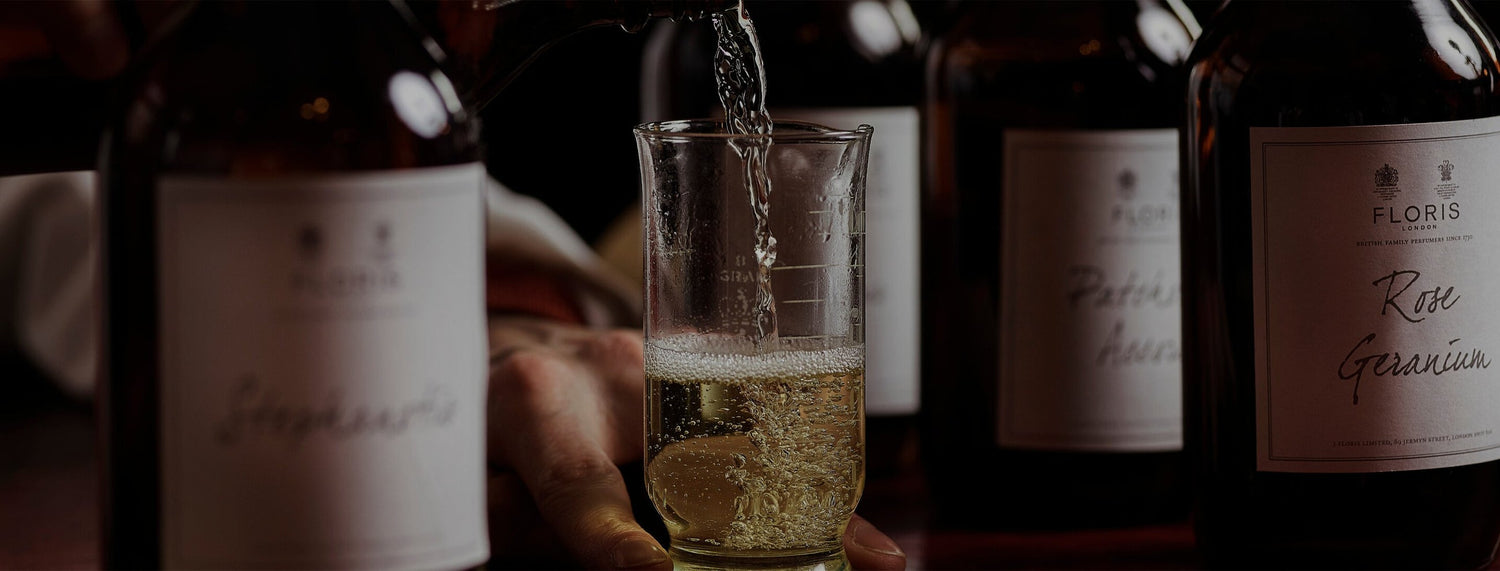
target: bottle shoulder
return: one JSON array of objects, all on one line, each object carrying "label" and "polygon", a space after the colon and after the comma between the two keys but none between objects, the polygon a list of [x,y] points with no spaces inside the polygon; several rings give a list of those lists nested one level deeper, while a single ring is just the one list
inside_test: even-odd
[{"label": "bottle shoulder", "polygon": [[1016,2],[974,3],[958,14],[950,27],[934,41],[932,51],[944,57],[952,55],[999,62],[1022,61],[1054,62],[1087,59],[1126,59],[1146,65],[1178,65],[1185,59],[1199,28],[1189,13],[1172,11],[1167,5],[1150,2],[1084,2]]},{"label": "bottle shoulder", "polygon": [[1150,2],[999,2],[971,4],[932,46],[927,67],[927,92],[934,111],[950,110],[967,123],[984,116],[998,125],[1011,127],[1107,129],[1172,127],[1181,120],[1181,66],[1197,28],[1190,15],[1173,13],[1163,5]]},{"label": "bottle shoulder", "polygon": [[[1280,102],[1280,106],[1294,105],[1305,111],[1324,106],[1374,105],[1376,100],[1386,100],[1385,107],[1393,109],[1424,98],[1436,106],[1446,101],[1457,108],[1488,100],[1494,92],[1497,69],[1494,40],[1463,5],[1445,0],[1421,0],[1389,3],[1327,2],[1298,4],[1295,10],[1278,10],[1272,3],[1230,2],[1195,47],[1188,64],[1189,92],[1206,104],[1247,107],[1253,102]],[[1396,122],[1421,119],[1394,113],[1385,120]]]},{"label": "bottle shoulder", "polygon": [[[154,47],[126,84],[123,111],[111,130],[120,143],[152,147],[151,139],[166,143],[162,168],[211,171],[240,170],[257,163],[272,171],[389,168],[470,162],[477,157],[477,123],[459,101],[455,90],[420,37],[397,12],[382,4],[352,3],[357,7],[330,20],[325,12],[315,16],[325,21],[293,23],[279,33],[269,33],[275,19],[262,14],[243,18],[213,10],[194,12]],[[287,20],[294,20],[299,13],[288,11]]]},{"label": "bottle shoulder", "polygon": [[1187,55],[1198,28],[1190,15],[1175,13],[1163,5],[1151,3],[1068,2],[1058,3],[1003,2],[999,3],[976,3],[958,16],[951,27],[931,44],[928,67],[934,89],[972,90],[988,85],[1026,81],[1046,83],[1109,83],[1119,90],[1150,90],[1154,87],[1175,89],[1179,67]]}]

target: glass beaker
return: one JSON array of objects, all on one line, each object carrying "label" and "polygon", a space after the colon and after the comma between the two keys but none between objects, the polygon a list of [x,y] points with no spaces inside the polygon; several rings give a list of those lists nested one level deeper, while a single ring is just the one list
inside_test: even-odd
[{"label": "glass beaker", "polygon": [[[714,121],[675,121],[641,125],[635,131],[642,171],[645,271],[646,475],[651,498],[671,533],[670,550],[679,568],[845,568],[841,538],[864,484],[864,343],[863,320],[864,189],[871,127],[844,132],[807,123],[778,122],[770,136],[729,135]],[[770,185],[769,199],[758,212],[749,166],[763,163]],[[758,241],[763,229],[775,240]]]}]

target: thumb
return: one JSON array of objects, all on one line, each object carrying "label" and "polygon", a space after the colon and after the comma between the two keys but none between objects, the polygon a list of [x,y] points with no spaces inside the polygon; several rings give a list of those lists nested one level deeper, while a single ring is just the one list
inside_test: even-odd
[{"label": "thumb", "polygon": [[900,571],[905,569],[907,561],[906,555],[894,541],[858,515],[853,515],[844,535],[845,551],[852,568],[862,571]]}]

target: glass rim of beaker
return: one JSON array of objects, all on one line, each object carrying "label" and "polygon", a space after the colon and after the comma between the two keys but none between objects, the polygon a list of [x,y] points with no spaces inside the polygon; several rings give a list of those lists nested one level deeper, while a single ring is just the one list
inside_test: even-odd
[{"label": "glass rim of beaker", "polygon": [[[633,129],[638,137],[667,142],[686,142],[710,140],[749,139],[768,138],[773,142],[836,142],[869,140],[874,128],[867,124],[862,124],[852,130],[838,129],[807,121],[791,120],[773,120],[773,132],[769,135],[755,134],[734,134],[723,131],[724,121],[712,119],[687,119],[649,122],[638,125]],[[794,127],[802,130],[783,130],[779,127]],[[668,130],[672,128],[680,128],[683,130]],[[708,130],[695,130],[704,127]]]}]

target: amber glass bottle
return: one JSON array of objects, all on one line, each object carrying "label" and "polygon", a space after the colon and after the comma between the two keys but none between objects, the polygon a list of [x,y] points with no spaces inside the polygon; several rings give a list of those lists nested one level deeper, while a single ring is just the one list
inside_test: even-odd
[{"label": "amber glass bottle", "polygon": [[1171,519],[1187,512],[1181,469],[1177,254],[1177,126],[1181,111],[1180,67],[1198,27],[1180,3],[1144,1],[1134,2],[977,2],[963,5],[929,54],[925,113],[923,229],[923,457],[941,519],[952,524],[1034,528],[1118,525]]},{"label": "amber glass bottle", "polygon": [[482,166],[477,161],[477,127],[404,9],[391,3],[201,3],[147,57],[111,130],[102,159],[104,322],[100,423],[105,447],[104,564],[112,568],[207,567],[468,567],[486,561],[483,437],[486,352],[482,286]]},{"label": "amber glass bottle", "polygon": [[[484,408],[487,371],[483,299],[483,176],[474,106],[488,101],[540,50],[578,29],[614,23],[636,30],[652,17],[693,17],[727,2],[416,2],[414,15],[403,2],[205,2],[192,6],[148,47],[126,81],[124,102],[110,125],[101,159],[104,326],[100,418],[104,455],[103,561],[107,567],[455,568],[482,565],[488,556],[484,494]],[[436,32],[456,57],[451,61],[423,31]]]},{"label": "amber glass bottle", "polygon": [[1256,567],[1479,568],[1492,558],[1500,532],[1500,425],[1491,356],[1500,344],[1493,322],[1497,277],[1483,261],[1494,252],[1500,125],[1497,113],[1495,41],[1462,1],[1415,0],[1394,2],[1228,3],[1216,16],[1190,58],[1183,205],[1184,336],[1188,442],[1197,476],[1197,539],[1213,563]]},{"label": "amber glass bottle", "polygon": [[[661,19],[688,21],[703,19],[711,12],[728,9],[736,5],[736,0],[553,0],[471,1],[418,0],[410,4],[418,19],[434,36],[450,57],[447,66],[462,89],[461,97],[476,107],[485,106],[534,59],[548,47],[573,34],[593,28],[615,26],[630,32],[641,31],[650,22]],[[694,54],[707,62],[712,62],[711,51]]]}]

